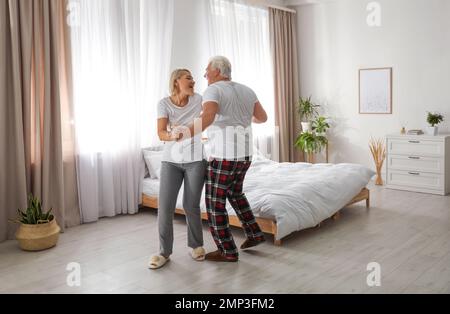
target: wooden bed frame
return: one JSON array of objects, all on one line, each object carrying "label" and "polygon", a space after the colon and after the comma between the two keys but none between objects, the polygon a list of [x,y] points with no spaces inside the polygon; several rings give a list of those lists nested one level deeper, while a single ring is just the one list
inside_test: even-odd
[{"label": "wooden bed frame", "polygon": [[[257,222],[264,233],[268,233],[274,235],[274,244],[280,246],[281,244],[281,239],[276,240],[275,235],[277,232],[277,228],[276,221],[266,218],[256,217]],[[345,207],[358,202],[365,200],[366,202],[366,207],[369,208],[370,206],[370,193],[367,188],[363,188]],[[158,209],[158,198],[142,194],[142,205],[146,207]],[[241,227],[241,224],[237,216],[229,215],[229,224],[232,226]],[[339,219],[340,215],[340,210],[330,217],[335,220]],[[185,214],[183,209],[176,208],[175,212],[179,214]],[[202,211],[201,216],[203,220],[207,220],[207,214]],[[316,226],[320,226],[320,222],[319,224]]]}]

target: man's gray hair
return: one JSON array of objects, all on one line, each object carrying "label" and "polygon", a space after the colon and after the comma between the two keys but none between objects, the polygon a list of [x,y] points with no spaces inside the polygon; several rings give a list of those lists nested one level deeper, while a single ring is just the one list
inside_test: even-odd
[{"label": "man's gray hair", "polygon": [[208,63],[209,64],[211,64],[211,67],[220,71],[221,75],[231,80],[231,64],[229,60],[226,57],[222,56],[215,56],[211,58],[210,59]]}]

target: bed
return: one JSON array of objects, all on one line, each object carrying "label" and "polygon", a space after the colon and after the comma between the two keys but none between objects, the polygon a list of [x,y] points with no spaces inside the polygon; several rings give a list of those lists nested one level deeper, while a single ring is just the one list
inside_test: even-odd
[{"label": "bed", "polygon": [[[252,164],[247,173],[244,185],[244,191],[262,231],[274,235],[274,245],[280,245],[283,238],[292,233],[305,229],[318,226],[323,221],[329,218],[338,219],[340,210],[345,207],[361,201],[365,201],[367,209],[370,205],[370,194],[366,186],[373,175],[373,171],[361,165],[348,163],[332,164],[288,163],[279,163],[265,158],[261,155],[254,155]],[[143,185],[142,205],[151,208],[158,208],[158,202],[159,180],[154,178],[144,178]],[[227,210],[229,214],[229,223],[233,226],[241,227],[239,220],[227,200]],[[181,187],[177,200],[176,213],[183,214],[182,201],[183,187]],[[207,220],[203,191],[201,206],[202,218]]]}]

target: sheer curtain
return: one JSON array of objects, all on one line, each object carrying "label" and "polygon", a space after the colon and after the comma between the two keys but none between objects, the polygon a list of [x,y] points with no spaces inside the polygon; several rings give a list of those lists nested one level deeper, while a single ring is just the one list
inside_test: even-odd
[{"label": "sheer curtain", "polygon": [[254,143],[263,154],[272,159],[278,160],[278,148],[275,133],[273,64],[271,56],[269,33],[269,17],[267,8],[262,8],[249,5],[246,1],[238,0],[208,0],[207,4],[209,31],[209,48],[210,55],[223,55],[230,59],[232,66],[232,80],[246,85],[252,88],[268,114],[268,121],[262,125],[253,124],[253,131]]},{"label": "sheer curtain", "polygon": [[173,19],[173,0],[80,0],[71,2],[68,7],[69,12],[68,21],[71,27],[71,40],[73,60],[73,72],[75,123],[77,143],[77,163],[80,205],[83,223],[94,221],[101,217],[127,213],[136,214],[141,195],[141,183],[144,171],[140,148],[156,142],[156,103],[165,93],[167,87],[171,50]]}]

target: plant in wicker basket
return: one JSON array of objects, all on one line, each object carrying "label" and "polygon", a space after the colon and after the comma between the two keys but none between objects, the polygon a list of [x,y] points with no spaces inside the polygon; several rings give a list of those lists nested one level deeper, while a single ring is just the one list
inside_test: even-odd
[{"label": "plant in wicker basket", "polygon": [[19,242],[20,247],[25,250],[34,251],[46,249],[55,246],[58,240],[60,229],[53,214],[51,214],[52,209],[51,208],[47,211],[43,213],[41,201],[37,198],[30,194],[28,198],[28,205],[25,211],[18,209],[18,217],[14,220],[10,220],[13,222],[20,223],[20,226],[16,233],[16,237]]},{"label": "plant in wicker basket", "polygon": [[371,138],[369,142],[369,146],[371,153],[373,157],[376,168],[376,173],[377,175],[375,183],[377,185],[383,185],[383,181],[381,175],[381,171],[385,158],[386,153],[385,144],[383,139],[375,139]]},{"label": "plant in wicker basket", "polygon": [[37,198],[30,194],[28,198],[28,208],[24,211],[18,209],[18,218],[12,222],[27,224],[41,224],[50,222],[55,217],[51,214],[52,208],[50,208],[45,214],[42,210],[42,206],[41,201]]}]

